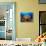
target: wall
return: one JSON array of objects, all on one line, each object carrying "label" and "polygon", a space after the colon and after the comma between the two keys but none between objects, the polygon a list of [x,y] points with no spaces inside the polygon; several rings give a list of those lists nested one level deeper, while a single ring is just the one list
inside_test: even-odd
[{"label": "wall", "polygon": [[[39,24],[39,21],[38,21],[38,4],[37,4],[37,0],[19,0],[19,1],[17,1],[17,12],[19,13],[17,15],[16,17],[17,19],[16,19],[17,20],[17,36],[18,38],[25,38],[26,37],[26,38],[36,38],[38,36],[38,32],[39,32],[39,25],[38,25]],[[20,13],[22,10],[23,12],[33,12],[33,22],[29,22],[29,23],[22,23],[20,22]],[[17,17],[18,17],[18,18]]]},{"label": "wall", "polygon": [[[41,5],[43,4],[38,4],[38,0],[4,0],[2,1],[0,0],[0,2],[16,2],[16,37],[19,38],[26,38],[24,37],[29,38],[36,38],[38,36],[39,32],[39,9],[41,11],[42,10],[46,10],[46,4]],[[21,10],[23,12],[33,12],[33,22],[25,23],[20,22],[20,14]]]}]

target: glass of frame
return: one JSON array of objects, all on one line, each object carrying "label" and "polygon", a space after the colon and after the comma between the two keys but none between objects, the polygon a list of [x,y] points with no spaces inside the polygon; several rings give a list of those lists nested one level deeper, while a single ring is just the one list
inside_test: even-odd
[{"label": "glass of frame", "polygon": [[0,41],[1,39],[4,40],[15,40],[15,2],[0,2]]},{"label": "glass of frame", "polygon": [[39,3],[42,4],[46,4],[46,0],[39,0]]},{"label": "glass of frame", "polygon": [[39,14],[39,30],[40,28],[39,33],[40,34],[42,34],[46,32],[46,11],[40,11]]}]

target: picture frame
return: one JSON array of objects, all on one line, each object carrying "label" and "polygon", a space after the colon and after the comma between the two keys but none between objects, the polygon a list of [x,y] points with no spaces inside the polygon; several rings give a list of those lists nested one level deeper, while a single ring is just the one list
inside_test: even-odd
[{"label": "picture frame", "polygon": [[16,2],[0,2],[0,40],[11,40],[15,41],[16,40],[15,27],[15,19],[12,18],[15,18],[15,12],[16,6]]},{"label": "picture frame", "polygon": [[31,12],[21,12],[20,14],[21,18],[21,22],[33,22],[33,13]]},{"label": "picture frame", "polygon": [[46,4],[46,0],[39,0],[39,4]]},{"label": "picture frame", "polygon": [[40,35],[46,32],[46,11],[39,11],[39,35]]}]

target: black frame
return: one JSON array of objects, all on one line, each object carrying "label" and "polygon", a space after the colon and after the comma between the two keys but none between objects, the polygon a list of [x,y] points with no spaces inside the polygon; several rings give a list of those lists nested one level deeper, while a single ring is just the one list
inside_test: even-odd
[{"label": "black frame", "polygon": [[38,4],[46,4],[46,3],[43,3],[39,1],[41,0],[37,1],[40,3]]},{"label": "black frame", "polygon": [[40,24],[40,13],[45,12],[46,12],[46,11],[39,11],[39,37],[41,32],[40,31],[40,25],[46,25],[46,24]]},{"label": "black frame", "polygon": [[40,11],[39,13],[39,37],[40,35]]}]

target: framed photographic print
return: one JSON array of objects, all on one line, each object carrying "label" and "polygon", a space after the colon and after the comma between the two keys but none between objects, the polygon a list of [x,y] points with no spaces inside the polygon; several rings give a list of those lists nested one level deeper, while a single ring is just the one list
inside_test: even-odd
[{"label": "framed photographic print", "polygon": [[15,40],[16,39],[15,36],[16,35],[15,32],[15,7],[16,5],[15,4],[17,3],[13,2],[0,2],[0,40]]},{"label": "framed photographic print", "polygon": [[42,34],[46,32],[46,11],[39,11],[39,34]]},{"label": "framed photographic print", "polygon": [[31,12],[21,12],[20,14],[21,18],[21,22],[32,22],[33,20],[33,13]]},{"label": "framed photographic print", "polygon": [[39,3],[42,4],[46,4],[46,0],[39,0]]}]

